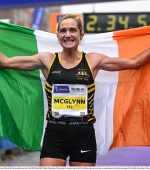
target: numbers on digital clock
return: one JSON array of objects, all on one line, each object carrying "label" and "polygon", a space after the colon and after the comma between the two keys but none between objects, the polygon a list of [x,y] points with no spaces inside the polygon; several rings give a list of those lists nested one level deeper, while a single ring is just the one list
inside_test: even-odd
[{"label": "numbers on digital clock", "polygon": [[115,13],[109,14],[111,13],[106,14],[102,13],[95,13],[91,14],[83,14],[84,18],[84,32],[87,33],[92,33],[105,32],[117,30],[133,28],[137,27],[146,26],[150,24],[150,13]]},{"label": "numbers on digital clock", "polygon": [[[138,23],[142,26],[147,26],[148,24],[147,19],[147,15],[143,14],[144,15],[138,15],[137,19]],[[150,23],[149,22],[149,24],[150,24]]]},{"label": "numbers on digital clock", "polygon": [[95,26],[97,22],[97,16],[95,15],[89,15],[89,22],[87,22],[86,26],[86,30],[92,31],[96,31],[95,30],[94,24]]},{"label": "numbers on digital clock", "polygon": [[118,18],[118,23],[119,23],[124,26],[124,29],[128,29],[129,27],[129,16],[124,16],[126,17],[120,16]]},{"label": "numbers on digital clock", "polygon": [[130,28],[128,27],[129,23],[129,16],[124,16],[126,17],[121,16],[109,15],[106,17],[108,18],[107,25],[109,26],[106,26],[106,31],[112,31],[116,29],[117,22],[119,24],[121,24],[119,25],[125,29]]},{"label": "numbers on digital clock", "polygon": [[115,29],[116,17],[115,15],[108,15],[107,25],[106,30],[107,31],[111,31]]}]

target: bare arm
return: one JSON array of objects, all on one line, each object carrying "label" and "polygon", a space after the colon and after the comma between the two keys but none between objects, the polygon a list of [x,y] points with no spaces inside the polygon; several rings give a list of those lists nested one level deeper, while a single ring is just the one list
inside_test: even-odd
[{"label": "bare arm", "polygon": [[50,64],[52,58],[52,54],[48,53],[41,53],[30,56],[17,56],[10,58],[9,58],[5,55],[2,53],[0,53],[0,68],[14,69],[23,70],[32,70],[45,68],[48,69],[48,64]]},{"label": "bare arm", "polygon": [[[91,57],[88,57],[91,58],[93,56],[94,61],[93,61],[90,59],[92,64],[93,70],[96,69],[100,69],[110,71],[117,71],[129,69],[137,69],[144,65],[150,61],[150,48],[139,54],[138,55],[131,58],[126,58],[110,57],[106,56],[106,55],[94,53],[91,53]],[[95,60],[94,58],[95,55]]]}]

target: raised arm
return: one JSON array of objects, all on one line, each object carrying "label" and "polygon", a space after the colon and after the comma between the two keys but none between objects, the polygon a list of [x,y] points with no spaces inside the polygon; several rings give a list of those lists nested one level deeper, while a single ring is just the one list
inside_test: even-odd
[{"label": "raised arm", "polygon": [[[136,56],[135,56],[131,58],[123,58],[113,57],[109,57],[105,55],[96,53],[95,54],[93,53],[89,54],[90,63],[91,63],[93,70],[97,69],[98,70],[103,69],[101,70],[113,71],[117,71],[129,69],[137,69],[149,62],[150,62],[150,48],[148,48],[148,49],[141,53]],[[92,59],[93,57],[93,61]]]},{"label": "raised arm", "polygon": [[36,69],[41,68],[42,64],[40,61],[40,60],[39,56],[41,55],[37,54],[32,56],[18,56],[10,58],[9,58],[5,55],[2,53],[0,53],[0,68],[6,68],[10,69],[8,68],[23,70],[32,70]]},{"label": "raised arm", "polygon": [[17,56],[10,58],[7,57],[7,56],[0,52],[0,68],[14,69],[23,70],[30,70],[41,69],[45,77],[46,78],[48,74],[48,70],[52,60],[53,56],[53,54],[49,53],[40,53],[30,56]]}]

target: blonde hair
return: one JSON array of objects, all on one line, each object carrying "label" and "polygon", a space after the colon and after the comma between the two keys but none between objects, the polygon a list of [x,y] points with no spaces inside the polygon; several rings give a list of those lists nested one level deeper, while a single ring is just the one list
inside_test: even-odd
[{"label": "blonde hair", "polygon": [[83,29],[82,23],[81,19],[77,16],[72,14],[66,14],[68,15],[64,15],[59,22],[57,28],[57,32],[59,32],[60,26],[60,25],[63,20],[70,19],[70,18],[75,20],[77,23],[77,25],[81,35],[82,35]]}]

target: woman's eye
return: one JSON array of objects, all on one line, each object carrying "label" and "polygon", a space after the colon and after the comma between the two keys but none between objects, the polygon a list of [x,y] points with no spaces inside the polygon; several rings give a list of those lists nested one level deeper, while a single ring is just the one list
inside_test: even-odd
[{"label": "woman's eye", "polygon": [[67,32],[74,33],[78,31],[76,28],[72,28],[66,29],[67,28],[63,28],[59,30],[59,32],[64,34],[65,33]]},{"label": "woman's eye", "polygon": [[66,31],[66,29],[60,29],[59,33],[60,32],[61,33],[65,33]]},{"label": "woman's eye", "polygon": [[76,28],[70,28],[70,30],[69,31],[73,33],[78,31],[77,30]]}]

